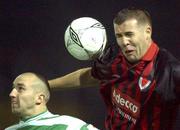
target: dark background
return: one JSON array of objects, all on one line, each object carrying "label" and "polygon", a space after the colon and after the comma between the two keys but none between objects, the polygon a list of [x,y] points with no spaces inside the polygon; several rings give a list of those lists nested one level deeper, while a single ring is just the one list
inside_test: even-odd
[{"label": "dark background", "polygon": [[[167,2],[164,0],[149,0],[145,1],[131,0],[18,0],[14,1],[2,0],[0,2],[0,130],[10,125],[16,121],[16,117],[11,115],[9,99],[8,95],[11,89],[12,82],[16,76],[24,72],[31,71],[39,73],[50,79],[63,75],[82,67],[91,66],[91,61],[79,61],[73,58],[66,50],[64,44],[64,32],[69,23],[73,20],[80,17],[87,16],[95,18],[102,22],[107,29],[108,39],[108,44],[115,43],[112,20],[114,16],[120,9],[131,6],[147,9],[151,14],[153,21],[153,40],[158,43],[158,45],[167,49],[180,60],[180,45],[179,41],[180,27],[180,2],[177,0],[172,0]],[[55,113],[71,115],[82,119],[89,123],[93,124],[103,130],[103,123],[105,116],[105,107],[99,94],[97,86],[91,88],[76,89],[56,91],[52,92],[52,96],[48,106],[50,110]]]}]

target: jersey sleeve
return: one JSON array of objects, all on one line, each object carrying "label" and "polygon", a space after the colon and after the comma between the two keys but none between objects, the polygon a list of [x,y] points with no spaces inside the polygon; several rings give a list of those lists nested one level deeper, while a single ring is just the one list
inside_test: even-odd
[{"label": "jersey sleeve", "polygon": [[113,60],[118,53],[118,49],[116,45],[115,47],[114,43],[113,45],[109,46],[101,57],[95,60],[93,64],[91,73],[94,78],[101,80],[106,80],[111,78],[112,74],[111,68],[111,64],[113,61]]}]

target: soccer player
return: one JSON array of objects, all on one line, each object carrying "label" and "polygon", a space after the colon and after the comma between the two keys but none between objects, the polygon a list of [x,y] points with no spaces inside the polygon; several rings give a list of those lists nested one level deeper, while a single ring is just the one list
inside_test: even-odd
[{"label": "soccer player", "polygon": [[63,115],[52,114],[52,113],[48,111],[47,105],[46,105],[50,97],[49,86],[48,82],[41,76],[37,74],[28,72],[29,73],[24,73],[18,76],[14,81],[12,90],[10,94],[11,102],[12,113],[17,115],[20,119],[19,123],[18,123],[7,128],[4,130],[98,130],[98,129],[89,124],[88,124],[81,120],[71,116]]},{"label": "soccer player", "polygon": [[180,62],[166,50],[158,47],[158,46],[152,38],[152,24],[150,15],[147,11],[139,9],[127,8],[129,9],[123,9],[119,11],[113,21],[115,35],[118,47],[117,50],[115,45],[111,46],[105,51],[104,55],[95,60],[92,67],[83,68],[64,76],[49,80],[50,88],[79,87],[95,86],[100,84],[100,92],[103,98],[107,108],[107,117],[105,121],[105,128],[108,130],[172,130],[176,121],[180,97]]}]

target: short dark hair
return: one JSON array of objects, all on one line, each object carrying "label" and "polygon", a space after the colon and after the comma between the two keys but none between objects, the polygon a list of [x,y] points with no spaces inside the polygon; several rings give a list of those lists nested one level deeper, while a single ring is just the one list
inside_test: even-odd
[{"label": "short dark hair", "polygon": [[34,73],[37,77],[38,78],[45,84],[49,92],[50,92],[50,86],[47,79],[43,76],[41,74],[35,73]]},{"label": "short dark hair", "polygon": [[119,25],[126,21],[126,20],[135,19],[139,22],[138,23],[142,24],[143,23],[148,23],[152,28],[152,23],[150,14],[145,10],[143,9],[139,9],[132,7],[128,8],[126,8],[119,11],[115,17],[113,21],[114,24],[118,24]]},{"label": "short dark hair", "polygon": [[45,97],[46,101],[47,103],[50,97],[50,93],[51,91],[50,86],[47,79],[43,76],[41,74],[35,73],[33,74],[42,82],[43,82],[46,88],[45,89],[47,95],[46,96],[48,97]]}]

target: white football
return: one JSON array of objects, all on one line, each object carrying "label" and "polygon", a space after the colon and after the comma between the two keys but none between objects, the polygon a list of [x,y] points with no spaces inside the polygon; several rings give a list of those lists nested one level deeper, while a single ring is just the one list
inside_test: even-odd
[{"label": "white football", "polygon": [[83,17],[73,20],[67,28],[64,36],[65,44],[66,48],[71,55],[75,58],[79,60],[91,60],[98,57],[99,56],[103,53],[103,51],[105,48],[107,40],[106,32],[105,28],[100,22],[93,18],[89,17]]}]

